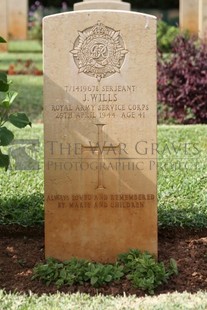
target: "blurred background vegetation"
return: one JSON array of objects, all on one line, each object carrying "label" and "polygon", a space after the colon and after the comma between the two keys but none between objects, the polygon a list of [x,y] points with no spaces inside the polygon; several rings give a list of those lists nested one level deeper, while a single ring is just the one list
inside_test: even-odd
[{"label": "blurred background vegetation", "polygon": [[[132,8],[137,9],[142,8],[155,9],[159,9],[163,10],[168,9],[174,9],[179,7],[179,0],[133,0],[129,0],[125,2],[130,2],[132,6]],[[44,6],[51,7],[62,7],[63,2],[66,3],[67,6],[72,8],[74,3],[81,2],[81,0],[67,0],[63,1],[59,0],[43,0],[41,1]],[[36,0],[30,0],[29,3],[29,5],[31,5],[35,4]]]}]

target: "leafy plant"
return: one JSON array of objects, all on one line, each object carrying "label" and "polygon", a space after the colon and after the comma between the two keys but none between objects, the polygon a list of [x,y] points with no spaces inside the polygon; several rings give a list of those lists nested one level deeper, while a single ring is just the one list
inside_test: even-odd
[{"label": "leafy plant", "polygon": [[6,40],[0,36],[0,43],[6,43]]},{"label": "leafy plant", "polygon": [[[11,106],[17,95],[17,92],[9,91],[9,88],[11,83],[12,82],[8,81],[6,73],[2,72],[0,72],[0,168],[5,168],[7,171],[9,164],[9,156],[6,154],[2,152],[2,148],[1,147],[7,146],[11,143],[14,138],[14,135],[12,131],[8,129],[5,125],[6,123],[10,123],[16,127],[19,128],[23,128],[30,124],[31,127],[31,123],[25,113],[12,113],[10,112]],[[0,43],[4,43],[6,42],[1,36],[0,39]]]},{"label": "leafy plant", "polygon": [[43,281],[47,285],[49,285],[54,282],[57,287],[61,287],[63,285],[72,285],[76,283],[80,283],[81,284],[89,279],[86,275],[86,273],[88,269],[89,262],[85,260],[79,260],[75,258],[71,259],[70,261],[60,262],[52,258],[48,258],[45,264],[40,264],[35,267],[33,271],[33,275],[32,279],[36,279],[37,278]]},{"label": "leafy plant", "polygon": [[169,268],[166,270],[163,262],[157,262],[153,256],[146,252],[142,253],[135,249],[133,249],[126,253],[119,255],[119,260],[124,266],[124,270],[127,275],[128,279],[131,280],[134,287],[148,291],[148,293],[153,294],[155,289],[160,285],[167,282],[171,275],[178,273],[177,266],[175,260],[171,259]]},{"label": "leafy plant", "polygon": [[92,286],[97,287],[102,285],[113,281],[118,280],[124,275],[123,271],[123,267],[116,264],[114,265],[105,265],[98,263],[93,263],[86,260],[73,258],[69,261],[61,262],[51,258],[48,258],[45,264],[40,264],[35,267],[33,271],[33,275],[32,279],[38,278],[48,285],[54,282],[57,287],[61,287],[63,285],[83,284],[85,282],[90,282]]},{"label": "leafy plant", "polygon": [[[161,105],[163,105],[162,114],[162,118],[158,114],[159,120],[165,121],[165,119],[175,119],[177,123],[189,124],[196,123],[207,123],[207,90],[206,86],[207,80],[207,45],[192,38],[188,39],[183,36],[178,36],[174,42],[172,50],[173,52],[172,56],[166,61],[161,54],[158,63],[158,100]],[[166,115],[163,115],[163,111],[165,111]]]},{"label": "leafy plant", "polygon": [[89,265],[89,271],[86,272],[86,274],[90,280],[91,285],[96,287],[109,283],[113,281],[119,280],[124,276],[123,267],[118,265],[119,264],[110,265],[112,264],[105,265],[97,263],[92,263],[90,264]]},{"label": "leafy plant", "polygon": [[157,43],[159,51],[163,52],[168,53],[171,51],[173,42],[178,35],[179,35],[180,31],[178,27],[172,26],[161,20],[159,20],[157,26]]},{"label": "leafy plant", "polygon": [[37,265],[33,270],[33,274],[32,279],[40,279],[47,285],[54,283],[58,288],[64,285],[82,284],[89,281],[92,286],[97,287],[110,283],[110,282],[119,280],[125,276],[132,281],[134,286],[147,291],[151,294],[153,294],[156,287],[163,283],[166,283],[169,278],[172,274],[177,273],[177,268],[175,260],[170,260],[170,267],[166,270],[163,263],[158,263],[149,253],[142,253],[135,249],[133,249],[128,252],[120,255],[116,263],[112,264],[104,264],[86,261],[87,260],[80,260],[73,258],[68,261],[62,262],[49,258],[44,265],[43,263]]},{"label": "leafy plant", "polygon": [[140,251],[136,249],[130,249],[130,251],[126,253],[123,253],[118,256],[118,259],[119,263],[123,264],[124,268],[124,273],[126,274],[136,269],[136,258],[140,257],[142,255],[141,251]]}]

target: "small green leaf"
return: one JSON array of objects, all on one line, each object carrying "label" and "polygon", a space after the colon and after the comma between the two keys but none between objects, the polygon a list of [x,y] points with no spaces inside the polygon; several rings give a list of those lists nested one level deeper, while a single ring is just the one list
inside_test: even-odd
[{"label": "small green leaf", "polygon": [[9,166],[9,156],[5,154],[2,153],[0,149],[0,168],[5,168],[5,170],[7,170]]},{"label": "small green leaf", "polygon": [[106,282],[111,282],[112,280],[112,276],[111,275],[107,275],[107,277],[105,279]]},{"label": "small green leaf", "polygon": [[8,121],[15,126],[19,128],[23,128],[27,126],[27,125],[31,126],[31,123],[28,118],[26,114],[24,113],[15,113],[10,115],[9,116]]},{"label": "small green leaf", "polygon": [[5,72],[0,72],[0,92],[7,92],[9,89],[9,84],[7,80],[7,76]]},{"label": "small green leaf", "polygon": [[1,71],[0,74],[0,81],[1,81],[6,84],[8,83],[7,76],[7,74],[6,73]]},{"label": "small green leaf", "polygon": [[91,282],[92,287],[93,286],[97,283],[98,279],[98,277],[92,277],[90,282]]},{"label": "small green leaf", "polygon": [[[58,288],[59,288],[64,284],[64,280],[62,279],[58,279],[55,283]],[[50,280],[50,282],[49,285],[51,282]]]},{"label": "small green leaf", "polygon": [[5,146],[9,145],[14,138],[14,136],[12,132],[5,127],[0,127],[0,144],[1,146]]},{"label": "small green leaf", "polygon": [[178,273],[178,270],[176,261],[172,258],[170,260],[170,266],[172,270],[171,273],[173,274],[174,272],[177,276]]},{"label": "small green leaf", "polygon": [[6,95],[5,99],[3,100],[1,105],[4,106],[2,107],[8,109],[11,105],[15,99],[18,94],[17,92],[7,92]]},{"label": "small green leaf", "polygon": [[7,42],[4,38],[0,36],[0,43],[7,43]]},{"label": "small green leaf", "polygon": [[65,279],[67,274],[66,275],[66,270],[64,269],[63,268],[60,272],[60,277],[63,279]]},{"label": "small green leaf", "polygon": [[51,283],[51,279],[50,279],[46,281],[46,286],[49,286]]}]

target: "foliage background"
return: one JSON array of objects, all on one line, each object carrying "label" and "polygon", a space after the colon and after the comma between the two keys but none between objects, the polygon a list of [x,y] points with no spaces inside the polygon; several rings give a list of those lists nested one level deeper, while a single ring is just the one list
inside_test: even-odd
[{"label": "foliage background", "polygon": [[[162,10],[163,9],[167,9],[178,8],[179,6],[179,0],[134,0],[128,0],[128,2],[130,2],[133,8],[154,8]],[[63,2],[64,2],[70,7],[72,7],[74,3],[81,2],[81,0],[64,0],[66,1],[58,0],[42,0],[41,3],[45,6],[52,7],[61,7]],[[29,3],[29,5],[31,5],[38,1],[34,0],[30,0]]]}]

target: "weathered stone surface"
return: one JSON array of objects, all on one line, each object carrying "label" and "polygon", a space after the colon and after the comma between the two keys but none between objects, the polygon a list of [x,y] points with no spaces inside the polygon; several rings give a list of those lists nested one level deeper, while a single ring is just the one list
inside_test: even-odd
[{"label": "weathered stone surface", "polygon": [[[8,38],[8,32],[7,15],[7,0],[0,0],[0,36],[4,38],[7,42]],[[0,44],[0,51],[5,52],[8,50],[8,44],[4,43],[5,44]]]},{"label": "weathered stone surface", "polygon": [[207,40],[207,0],[199,0],[199,37],[202,39]]},{"label": "weathered stone surface", "polygon": [[27,32],[28,12],[28,0],[17,0],[19,1],[13,0],[8,0],[8,6],[7,10],[8,18],[8,24],[9,38],[15,40],[26,40],[27,38]]},{"label": "weathered stone surface", "polygon": [[156,17],[137,13],[112,11],[107,10],[103,11],[94,11],[83,11],[60,14],[44,18],[44,114],[45,136],[45,241],[46,257],[53,257],[63,260],[68,259],[72,256],[106,262],[115,260],[118,254],[132,248],[137,248],[157,254],[157,218],[156,195],[156,44]]},{"label": "weathered stone surface", "polygon": [[181,30],[187,30],[191,33],[197,35],[198,35],[198,31],[199,9],[199,0],[180,0],[180,5],[179,16],[180,22],[179,22]]}]

